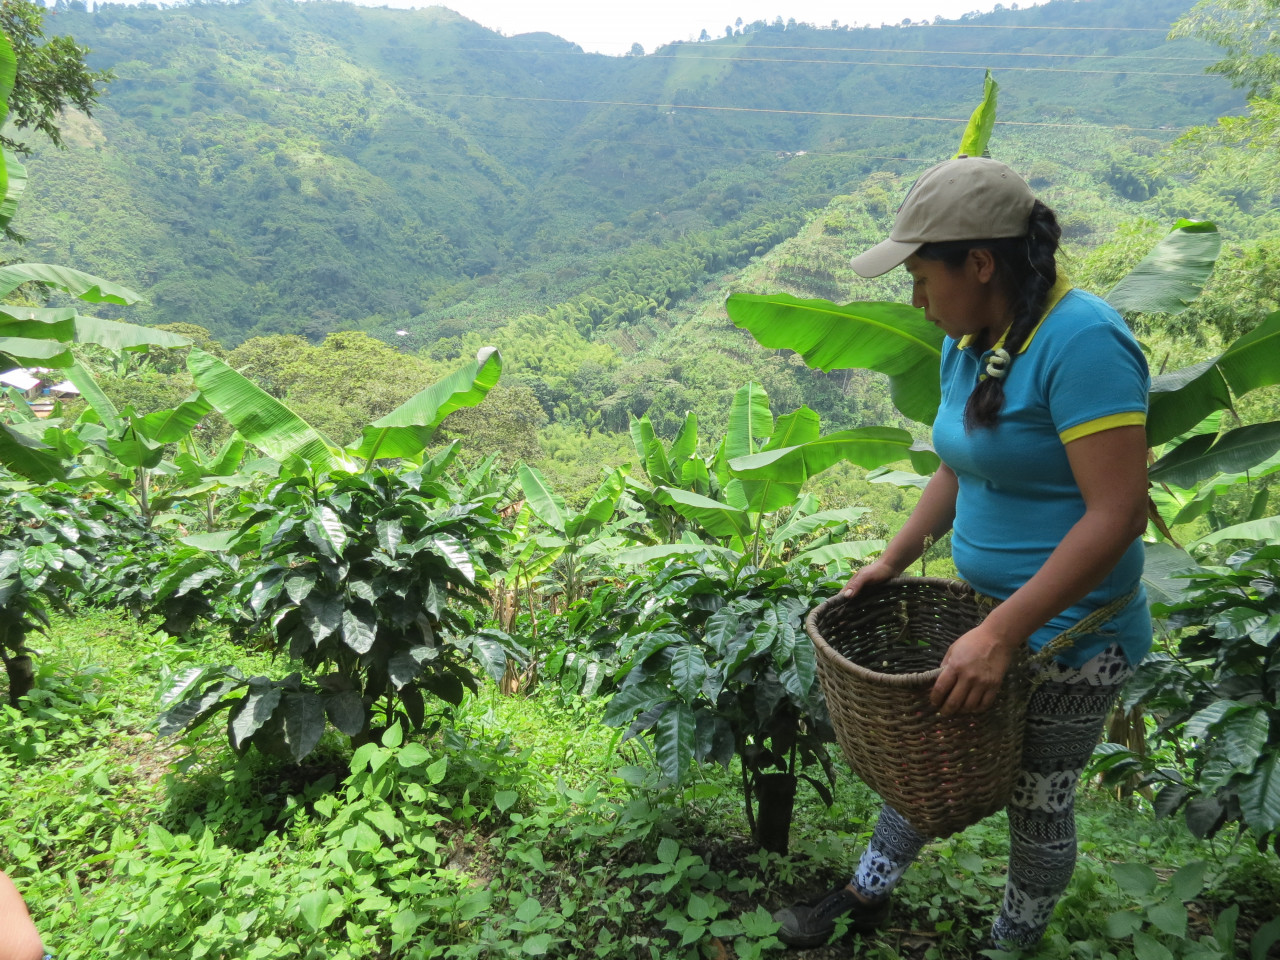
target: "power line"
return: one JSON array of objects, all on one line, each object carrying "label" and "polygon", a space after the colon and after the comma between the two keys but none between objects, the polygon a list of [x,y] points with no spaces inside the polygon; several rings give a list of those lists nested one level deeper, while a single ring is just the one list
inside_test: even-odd
[{"label": "power line", "polygon": [[[523,97],[479,94],[439,93],[419,90],[418,95],[429,97],[449,97],[467,99],[581,105],[646,107],[673,110],[688,110],[804,116],[843,119],[877,119],[961,123],[969,123],[968,117],[957,118],[925,116],[851,113],[830,111],[808,111],[773,108],[744,107],[622,101]],[[1167,129],[1160,127],[1140,127],[1124,125],[995,120],[996,125],[1080,129],[1121,129],[1137,131],[1158,131]]]},{"label": "power line", "polygon": [[[987,57],[1020,57],[1066,59],[1096,59],[1140,61],[1216,62],[1221,58],[1204,57],[1149,56],[1126,54],[1088,54],[945,50],[935,49],[889,49],[878,47],[813,47],[751,44],[749,50],[802,50],[818,52],[881,53],[888,55],[911,54]],[[599,56],[581,50],[565,49],[561,45],[543,50],[527,49],[507,50],[495,45],[488,47],[455,47],[458,52],[515,53],[548,56]],[[642,59],[669,58],[673,55],[653,53]],[[690,57],[676,55],[675,59],[718,59],[697,55]],[[703,44],[682,44],[684,48],[703,49]],[[789,62],[782,58],[776,58],[781,62]]]},{"label": "power line", "polygon": [[[812,111],[772,108],[582,99],[525,97],[489,94],[473,94],[397,88],[405,97],[426,97],[592,106],[615,106],[715,112],[750,113],[844,119],[874,119],[961,123],[969,123],[968,117],[957,118],[909,115],[852,113],[833,111]],[[1074,123],[996,120],[995,125],[1011,126],[1122,130],[1153,132],[1169,132],[1169,127],[1143,127],[1121,124]],[[166,78],[116,76],[116,80],[145,83],[163,83],[170,86],[191,85],[234,86],[231,81],[197,80],[173,80]],[[304,87],[274,87],[275,92],[301,92]],[[305,88],[306,92],[317,95],[323,92],[316,88]]]},{"label": "power line", "polygon": [[[969,64],[901,63],[897,62],[786,58],[708,57],[698,56],[697,61],[718,61],[756,63],[850,65],[885,67],[896,67],[965,70],[984,69],[984,66]],[[1208,79],[1221,79],[1211,75],[1200,73],[1187,74],[1141,70],[1114,71],[1045,67],[1000,66],[999,70],[1009,72],[1047,72],[1113,76],[1148,76]],[[672,55],[656,54],[651,56],[658,59],[691,59]]]}]

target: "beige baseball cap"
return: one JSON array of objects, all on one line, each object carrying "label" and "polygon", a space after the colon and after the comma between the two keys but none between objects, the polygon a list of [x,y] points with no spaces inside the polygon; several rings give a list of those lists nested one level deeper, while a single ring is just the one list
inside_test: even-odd
[{"label": "beige baseball cap", "polygon": [[961,156],[931,167],[915,182],[898,211],[888,239],[852,259],[851,266],[860,276],[867,278],[879,276],[901,264],[923,244],[932,242],[995,239],[1026,235],[1035,198],[1027,183],[1008,166],[990,158]]}]

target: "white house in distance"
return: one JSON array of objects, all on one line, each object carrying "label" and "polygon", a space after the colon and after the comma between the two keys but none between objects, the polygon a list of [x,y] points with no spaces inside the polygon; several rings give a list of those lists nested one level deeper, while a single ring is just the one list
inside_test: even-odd
[{"label": "white house in distance", "polygon": [[0,372],[0,390],[12,399],[14,390],[27,402],[37,417],[43,418],[49,416],[55,402],[65,397],[80,396],[80,391],[68,380],[57,381],[51,371],[40,368],[16,369]]}]

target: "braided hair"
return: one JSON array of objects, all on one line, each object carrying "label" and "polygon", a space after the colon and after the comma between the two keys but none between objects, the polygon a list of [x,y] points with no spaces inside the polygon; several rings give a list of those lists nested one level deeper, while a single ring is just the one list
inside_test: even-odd
[{"label": "braided hair", "polygon": [[[1051,290],[1057,281],[1056,255],[1062,231],[1052,210],[1036,199],[1029,217],[1027,235],[1019,237],[984,240],[934,242],[923,245],[915,252],[921,259],[941,262],[952,270],[960,269],[973,249],[989,250],[995,262],[994,280],[1012,309],[1013,318],[1005,337],[1004,346],[1012,359],[1016,357],[1042,316]],[[978,427],[991,427],[996,424],[1004,402],[1004,379],[992,376],[981,380],[970,394],[965,411],[966,433]]]}]

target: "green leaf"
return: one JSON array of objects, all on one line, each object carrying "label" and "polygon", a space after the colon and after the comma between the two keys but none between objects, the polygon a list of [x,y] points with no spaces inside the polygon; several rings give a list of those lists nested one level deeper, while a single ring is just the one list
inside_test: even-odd
[{"label": "green leaf", "polygon": [[1244,821],[1255,834],[1259,836],[1280,829],[1280,752],[1275,752],[1259,762],[1256,768],[1246,777],[1237,790]]},{"label": "green leaf", "polygon": [[939,368],[944,333],[924,318],[923,311],[900,303],[870,302],[840,306],[825,300],[803,300],[784,294],[765,296],[733,293],[724,304],[735,325],[748,330],[762,346],[772,349],[790,349],[800,354],[809,366],[822,370],[864,368],[889,375],[892,402],[907,418],[926,424],[933,422],[940,401]]},{"label": "green leaf", "polygon": [[519,794],[515,791],[496,791],[494,794],[494,802],[500,812],[505,812],[513,806],[519,800]]},{"label": "green leaf", "polygon": [[562,535],[565,535],[565,505],[563,499],[552,490],[541,473],[534,468],[521,463],[518,468],[519,481],[526,500],[535,516],[553,530]]},{"label": "green leaf", "polygon": [[315,748],[325,728],[325,716],[323,702],[317,694],[305,692],[285,692],[282,702],[284,739],[289,748],[290,755],[295,762],[301,761]]},{"label": "green leaf", "polygon": [[1189,431],[1213,412],[1230,407],[1233,395],[1237,398],[1254,389],[1280,383],[1280,310],[1265,317],[1255,328],[1238,339],[1220,356],[1152,379],[1147,427],[1148,446],[1155,447]]},{"label": "green leaf", "polygon": [[74,359],[69,347],[61,341],[12,336],[2,336],[0,340],[0,365],[7,369],[13,366],[34,366],[64,368],[70,365]]},{"label": "green leaf", "polygon": [[734,561],[741,556],[740,552],[714,544],[700,544],[678,543],[676,544],[660,544],[623,550],[613,555],[613,560],[619,564],[630,565],[641,565],[678,556],[695,556],[702,553],[715,554]]},{"label": "green leaf", "polygon": [[1201,434],[1194,436],[1180,444],[1150,467],[1148,476],[1152,482],[1167,483],[1186,489],[1192,488],[1201,481],[1217,474],[1242,473],[1267,460],[1280,450],[1280,420],[1239,427],[1219,437],[1213,434]]},{"label": "green leaf", "polygon": [[401,747],[397,753],[397,761],[402,768],[410,769],[425,765],[431,761],[433,755],[421,744],[414,741]]},{"label": "green leaf", "polygon": [[2,149],[3,160],[0,164],[0,229],[8,225],[16,213],[19,202],[27,186],[27,172],[25,167],[9,149]]},{"label": "green leaf", "polygon": [[682,784],[685,772],[693,759],[695,735],[695,720],[692,710],[686,703],[676,701],[658,719],[655,729],[655,752],[659,767],[667,779],[677,787]]},{"label": "green leaf", "polygon": [[669,460],[673,467],[683,467],[684,463],[696,455],[698,434],[697,417],[694,412],[689,411],[671,446]]},{"label": "green leaf", "polygon": [[1263,705],[1255,703],[1244,707],[1227,718],[1221,732],[1221,744],[1230,763],[1243,770],[1250,770],[1268,744],[1270,722],[1267,709]]},{"label": "green leaf", "polygon": [[775,428],[767,394],[759,384],[750,382],[736,390],[732,403],[725,439],[725,450],[728,458],[744,456],[755,452],[755,441],[771,436]]},{"label": "green leaf", "polygon": [[229,732],[232,745],[238,750],[263,724],[267,723],[280,703],[282,692],[278,686],[260,686],[255,690],[255,682],[251,681],[249,694],[234,707],[230,715]]},{"label": "green leaf", "polygon": [[342,632],[342,638],[345,645],[358,654],[365,654],[372,648],[376,639],[377,629],[376,621],[364,618],[358,615],[350,609],[344,609],[341,616]]},{"label": "green leaf", "polygon": [[1185,938],[1187,929],[1188,915],[1187,909],[1179,898],[1175,894],[1162,903],[1152,907],[1147,911],[1148,918],[1155,927],[1161,931],[1180,940]]},{"label": "green leaf", "polygon": [[670,692],[665,685],[652,680],[646,680],[640,683],[621,688],[607,703],[602,721],[609,726],[618,726],[629,723],[638,714],[669,698]]},{"label": "green leaf", "polygon": [[1143,579],[1151,603],[1172,604],[1180,598],[1188,582],[1185,578],[1178,578],[1173,575],[1186,571],[1199,569],[1199,564],[1185,551],[1167,543],[1145,543],[1144,548],[1144,562]]},{"label": "green leaf", "polygon": [[848,461],[867,469],[910,457],[915,441],[907,431],[890,427],[865,427],[835,433],[800,445],[771,450],[730,460],[729,469],[735,477],[746,479],[771,479],[793,484],[801,484],[838,463]]},{"label": "green leaf", "polygon": [[[0,267],[0,296],[6,296],[23,283],[38,282],[64,291],[86,302],[128,305],[143,299],[140,295],[127,288],[71,268],[51,264],[21,263]],[[149,331],[161,338],[174,342],[162,344],[179,346],[190,344],[188,339],[163,331]],[[161,339],[145,341],[149,343],[161,343]],[[139,331],[147,332],[147,328],[138,327]],[[133,326],[126,323],[119,326]],[[81,342],[101,342],[95,340]]]},{"label": "green leaf", "polygon": [[556,938],[550,933],[543,932],[534,935],[523,941],[522,946],[522,951],[526,954],[532,956],[544,956]]},{"label": "green leaf", "polygon": [[984,79],[982,101],[972,114],[967,124],[956,156],[982,157],[987,155],[988,146],[996,118],[998,86],[987,69]]},{"label": "green leaf", "polygon": [[685,702],[691,702],[700,689],[707,673],[707,665],[701,650],[690,643],[677,649],[669,666],[673,685]]},{"label": "green leaf", "polygon": [[146,437],[160,443],[175,443],[186,437],[202,419],[210,413],[213,407],[197,392],[187,398],[175,408],[154,412],[134,421],[135,428]]},{"label": "green leaf", "polygon": [[540,903],[535,897],[527,897],[517,908],[513,917],[519,922],[527,924],[533,920],[543,911]]},{"label": "green leaf", "polygon": [[1104,928],[1108,937],[1112,939],[1123,939],[1142,929],[1143,921],[1141,915],[1134,911],[1127,910],[1111,913],[1106,919]]},{"label": "green leaf", "polygon": [[1112,875],[1116,882],[1124,892],[1136,897],[1144,897],[1150,895],[1155,889],[1158,883],[1158,878],[1152,869],[1144,864],[1132,863],[1122,863],[1112,866]]},{"label": "green leaf", "polygon": [[825,566],[839,561],[850,560],[860,561],[865,560],[883,551],[886,545],[885,540],[865,540],[830,544],[804,551],[795,557],[795,561],[804,565]]},{"label": "green leaf", "polygon": [[315,545],[333,559],[340,557],[349,539],[346,529],[341,519],[331,506],[320,504],[311,511],[307,527],[309,537]]},{"label": "green leaf", "polygon": [[371,463],[376,459],[415,457],[426,448],[439,425],[449,414],[457,410],[478,405],[497,382],[502,372],[502,358],[496,347],[486,346],[479,351],[475,360],[444,379],[418,393],[399,407],[365,427],[359,444],[346,448],[349,454]]},{"label": "green leaf", "polygon": [[777,933],[780,928],[780,923],[774,920],[769,911],[764,906],[757,906],[754,912],[741,914],[739,918],[743,925],[746,935],[756,939],[760,939]]},{"label": "green leaf", "polygon": [[1280,515],[1228,526],[1215,531],[1185,545],[1189,552],[1201,546],[1213,544],[1226,540],[1246,540],[1275,543],[1280,541]]},{"label": "green leaf", "polygon": [[666,487],[657,487],[654,491],[654,500],[671,507],[682,516],[699,524],[710,536],[720,538],[738,537],[745,540],[752,534],[752,524],[747,512],[692,492]]},{"label": "green leaf", "polygon": [[1134,953],[1137,960],[1174,960],[1173,955],[1168,949],[1148,934],[1138,932],[1133,935]]},{"label": "green leaf", "polygon": [[81,395],[98,416],[102,424],[114,434],[123,431],[123,424],[116,406],[106,395],[90,372],[76,361],[65,370],[68,378],[80,391]]},{"label": "green leaf", "polygon": [[14,429],[6,424],[0,424],[0,465],[21,476],[39,483],[47,483],[65,479],[66,475],[64,462],[54,449]]},{"label": "green leaf", "polygon": [[1208,863],[1204,861],[1192,861],[1182,867],[1168,880],[1173,896],[1183,902],[1197,898],[1203,889],[1205,877],[1208,870]]},{"label": "green leaf", "polygon": [[211,405],[221,413],[247,441],[282,463],[301,462],[321,471],[340,469],[354,470],[356,465],[344,458],[334,445],[287,407],[215,357],[199,349],[191,349],[187,365],[198,388]]},{"label": "green leaf", "polygon": [[334,727],[347,736],[354,736],[364,730],[367,723],[366,711],[360,695],[356,691],[348,690],[325,695],[325,708],[327,717]]},{"label": "green leaf", "polygon": [[587,535],[600,528],[612,518],[625,485],[625,479],[621,470],[613,470],[597,488],[581,513],[568,520],[565,526],[565,535],[571,539],[576,540]]},{"label": "green leaf", "polygon": [[1221,239],[1216,226],[1210,222],[1197,222],[1180,219],[1173,228],[1137,266],[1117,283],[1104,297],[1117,311],[1178,314],[1197,298],[1210,275],[1221,250]]}]

